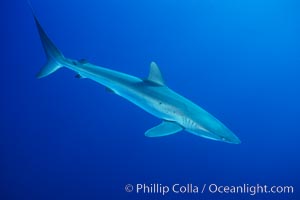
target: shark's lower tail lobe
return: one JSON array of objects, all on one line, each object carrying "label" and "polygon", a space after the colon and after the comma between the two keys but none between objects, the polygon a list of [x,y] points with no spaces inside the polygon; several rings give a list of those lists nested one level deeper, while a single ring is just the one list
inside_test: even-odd
[{"label": "shark's lower tail lobe", "polygon": [[63,67],[61,63],[61,62],[64,58],[63,54],[59,51],[59,50],[49,38],[43,29],[35,15],[33,13],[34,18],[39,34],[45,53],[47,57],[47,62],[46,64],[40,71],[37,75],[37,78],[42,78],[47,76],[51,74],[60,68]]}]

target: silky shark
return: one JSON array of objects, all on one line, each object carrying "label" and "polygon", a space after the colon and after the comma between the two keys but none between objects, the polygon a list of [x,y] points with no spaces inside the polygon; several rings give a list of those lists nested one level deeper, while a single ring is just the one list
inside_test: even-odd
[{"label": "silky shark", "polygon": [[77,60],[66,58],[49,38],[43,29],[34,13],[33,14],[34,19],[47,58],[47,62],[37,75],[38,78],[45,77],[53,73],[60,68],[64,67],[76,72],[76,78],[88,78],[104,86],[110,91],[126,99],[149,113],[162,120],[160,124],[146,131],[144,136],[151,137],[158,137],[170,135],[184,130],[195,135],[205,138],[213,140],[236,144],[240,143],[239,138],[222,123],[206,111],[191,101],[175,92],[166,86],[159,68],[155,62],[150,63],[150,70],[148,78],[144,79],[102,67],[94,65],[84,60]]}]

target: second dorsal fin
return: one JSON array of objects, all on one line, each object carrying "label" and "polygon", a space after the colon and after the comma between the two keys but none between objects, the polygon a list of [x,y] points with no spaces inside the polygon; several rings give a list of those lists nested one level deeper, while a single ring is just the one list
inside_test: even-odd
[{"label": "second dorsal fin", "polygon": [[159,69],[159,68],[155,62],[151,62],[150,66],[150,70],[149,75],[147,79],[149,81],[155,83],[159,85],[164,85],[164,81],[161,73]]},{"label": "second dorsal fin", "polygon": [[82,64],[87,64],[88,62],[88,60],[86,59],[81,59],[77,61]]}]

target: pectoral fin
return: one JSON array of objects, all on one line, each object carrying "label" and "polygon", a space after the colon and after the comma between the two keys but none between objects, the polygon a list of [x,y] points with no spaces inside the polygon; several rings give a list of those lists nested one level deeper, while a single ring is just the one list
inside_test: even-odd
[{"label": "pectoral fin", "polygon": [[181,126],[174,122],[167,121],[163,121],[162,123],[150,129],[145,132],[145,136],[150,137],[158,137],[170,135],[178,132],[183,130],[183,128]]}]

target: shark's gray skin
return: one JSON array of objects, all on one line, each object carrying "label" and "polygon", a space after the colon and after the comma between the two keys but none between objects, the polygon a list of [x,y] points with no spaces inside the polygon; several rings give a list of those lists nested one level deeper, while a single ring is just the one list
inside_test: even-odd
[{"label": "shark's gray skin", "polygon": [[165,85],[160,71],[157,65],[153,62],[151,63],[149,76],[145,80],[123,73],[91,64],[84,60],[73,60],[65,57],[53,43],[49,38],[41,26],[35,15],[33,16],[38,30],[41,41],[47,57],[47,62],[37,75],[38,78],[46,77],[62,67],[65,67],[76,72],[78,78],[88,78],[104,86],[116,94],[126,99],[151,114],[162,120],[162,123],[146,131],[145,135],[149,137],[158,137],[173,134],[184,130],[195,135],[214,140],[219,141],[236,144],[240,143],[239,138],[222,123],[206,111],[186,98],[178,94]]}]

